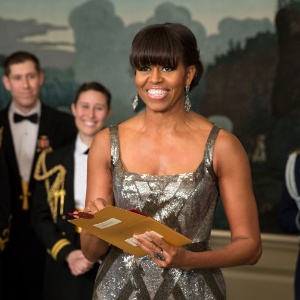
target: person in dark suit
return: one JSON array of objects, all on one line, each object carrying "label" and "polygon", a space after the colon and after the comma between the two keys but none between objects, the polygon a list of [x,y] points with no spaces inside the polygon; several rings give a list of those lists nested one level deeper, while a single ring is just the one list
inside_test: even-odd
[{"label": "person in dark suit", "polygon": [[[300,171],[300,151],[293,151],[288,157],[285,170],[285,179],[281,199],[280,206],[279,223],[280,227],[285,233],[300,236]],[[295,297],[296,300],[300,299],[300,253],[298,257],[295,270],[294,289]]]},{"label": "person in dark suit", "polygon": [[3,65],[4,73],[2,80],[5,88],[10,92],[12,100],[8,106],[0,112],[0,129],[2,133],[2,146],[9,173],[9,180],[11,188],[11,203],[12,221],[9,242],[3,254],[4,260],[3,270],[6,276],[3,276],[4,294],[3,298],[12,300],[17,299],[41,300],[44,263],[46,254],[31,225],[30,218],[32,203],[32,193],[34,189],[35,182],[32,175],[33,167],[41,151],[50,146],[54,148],[71,143],[76,135],[76,128],[71,114],[60,112],[43,104],[40,100],[40,92],[44,79],[44,75],[40,68],[39,61],[35,55],[27,52],[20,51],[12,54],[6,58]]},{"label": "person in dark suit", "polygon": [[3,151],[1,147],[1,131],[0,133],[0,299],[3,299],[2,290],[3,289],[2,284],[3,270],[2,272],[3,258],[3,252],[5,248],[9,238],[10,218],[11,220],[10,211],[10,188],[9,183],[8,172],[5,159],[4,160],[4,155]]},{"label": "person in dark suit", "polygon": [[80,248],[80,229],[66,221],[72,217],[67,213],[82,210],[85,206],[87,160],[87,153],[94,136],[104,125],[111,112],[110,104],[111,100],[111,94],[104,86],[96,82],[83,83],[77,93],[72,109],[78,131],[77,139],[72,144],[53,151],[45,150],[40,156],[35,168],[35,177],[38,181],[33,197],[32,224],[48,253],[46,260],[43,300],[63,300],[68,299],[77,300],[92,299],[94,282],[99,264],[86,260]]}]

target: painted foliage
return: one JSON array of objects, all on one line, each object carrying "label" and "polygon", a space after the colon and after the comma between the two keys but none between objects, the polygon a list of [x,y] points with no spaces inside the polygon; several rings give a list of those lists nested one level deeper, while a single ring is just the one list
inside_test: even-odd
[{"label": "painted foliage", "polygon": [[[297,138],[300,134],[299,118],[300,110],[299,89],[300,63],[296,56],[299,51],[300,19],[299,0],[247,0],[238,2],[233,0],[191,0],[183,2],[178,0],[169,1],[105,0],[43,0],[27,0],[25,8],[21,4],[21,0],[1,0],[0,23],[0,61],[12,52],[20,49],[34,52],[40,59],[46,75],[46,81],[42,91],[42,100],[52,106],[67,109],[72,101],[76,88],[84,81],[97,80],[103,83],[113,92],[113,115],[109,123],[119,122],[133,115],[131,104],[135,91],[132,71],[129,65],[128,57],[131,40],[138,30],[148,24],[168,22],[180,22],[190,27],[196,36],[205,68],[205,72],[200,85],[191,95],[192,109],[205,116],[237,135],[248,153],[253,175],[253,184],[260,216],[261,229],[265,232],[279,232],[277,224],[278,205],[282,186],[285,161],[290,150],[298,146]],[[221,205],[218,206],[215,228],[227,228]],[[7,105],[9,97],[3,86],[0,86],[0,109]]]}]

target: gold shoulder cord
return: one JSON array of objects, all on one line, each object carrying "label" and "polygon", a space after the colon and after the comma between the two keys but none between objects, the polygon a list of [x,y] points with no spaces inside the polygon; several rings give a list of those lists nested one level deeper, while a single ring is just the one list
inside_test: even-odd
[{"label": "gold shoulder cord", "polygon": [[[11,225],[12,215],[10,215],[9,218],[8,224],[8,228],[5,228],[2,232],[0,238],[0,252],[3,252],[4,249],[9,240],[9,236]],[[0,127],[0,149],[2,146],[3,134],[4,126]]]},{"label": "gold shoulder cord", "polygon": [[[34,179],[38,181],[45,181],[45,188],[46,188],[48,204],[49,204],[53,219],[56,224],[57,220],[58,209],[60,208],[59,214],[62,215],[63,213],[64,201],[66,193],[64,187],[66,171],[65,167],[60,164],[55,166],[51,169],[47,171],[46,162],[46,157],[48,153],[52,152],[52,148],[48,146],[39,156],[35,168],[34,175]],[[56,177],[52,185],[50,187],[50,182],[49,178],[56,173],[57,173]]]},{"label": "gold shoulder cord", "polygon": [[8,228],[5,228],[2,232],[2,236],[0,236],[0,253],[4,251],[5,248],[7,243],[8,243],[9,239],[10,230],[11,226],[12,215],[9,216],[8,224]]}]

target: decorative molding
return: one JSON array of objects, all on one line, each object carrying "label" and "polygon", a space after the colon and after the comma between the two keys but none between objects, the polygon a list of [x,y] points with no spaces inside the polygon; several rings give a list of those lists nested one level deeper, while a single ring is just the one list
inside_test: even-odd
[{"label": "decorative molding", "polygon": [[[261,258],[256,265],[250,266],[242,266],[222,269],[225,278],[227,289],[227,298],[231,300],[263,300],[268,299],[277,300],[294,300],[294,294],[293,286],[294,278],[294,272],[299,249],[299,238],[295,236],[276,234],[266,234],[261,234],[263,247],[263,253]],[[211,245],[213,249],[221,248],[230,242],[230,232],[221,230],[212,230]]]}]

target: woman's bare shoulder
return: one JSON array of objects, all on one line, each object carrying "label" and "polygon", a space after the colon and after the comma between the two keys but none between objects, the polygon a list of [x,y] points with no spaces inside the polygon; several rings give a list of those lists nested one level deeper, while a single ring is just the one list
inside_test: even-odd
[{"label": "woman's bare shoulder", "polygon": [[92,143],[91,148],[92,149],[96,147],[107,148],[105,147],[110,148],[110,135],[109,128],[105,128],[103,129],[97,133],[93,139]]},{"label": "woman's bare shoulder", "polygon": [[230,132],[225,129],[221,128],[218,134],[218,136],[216,142],[216,146],[220,148],[223,148],[223,150],[226,148],[230,150],[231,147],[243,147],[238,138],[234,134]]},{"label": "woman's bare shoulder", "polygon": [[121,122],[123,123],[118,124],[118,129],[119,137],[122,138],[126,137],[127,138],[134,134],[140,127],[141,121],[141,117],[138,115]]},{"label": "woman's bare shoulder", "polygon": [[243,146],[237,137],[232,133],[224,129],[221,129],[218,135],[215,143],[214,152],[214,160],[215,166],[219,169],[220,166],[228,166],[229,164],[233,166],[240,166],[245,164],[249,164],[249,160],[246,152]]}]

